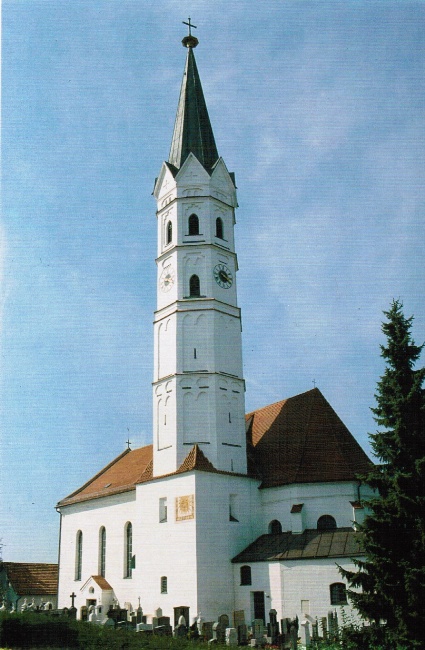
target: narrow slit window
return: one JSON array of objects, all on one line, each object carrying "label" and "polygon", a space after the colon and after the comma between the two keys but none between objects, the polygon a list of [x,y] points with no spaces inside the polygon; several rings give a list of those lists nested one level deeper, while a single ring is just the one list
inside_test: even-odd
[{"label": "narrow slit window", "polygon": [[125,562],[124,573],[126,578],[132,578],[132,569],[134,568],[135,562],[132,553],[132,526],[131,522],[128,522],[125,528]]},{"label": "narrow slit window", "polygon": [[168,593],[168,580],[166,576],[162,576],[160,580],[160,590],[161,594],[165,594]]},{"label": "narrow slit window", "polygon": [[216,220],[216,237],[221,239],[225,238],[223,236],[223,222],[221,218],[219,216]]},{"label": "narrow slit window", "polygon": [[172,241],[172,222],[170,221],[168,221],[166,229],[166,241],[167,245],[171,243]]},{"label": "narrow slit window", "polygon": [[195,347],[194,349],[194,359],[198,358],[197,357],[197,352]]},{"label": "narrow slit window", "polygon": [[198,276],[196,275],[192,275],[190,279],[189,287],[190,291],[190,296],[193,297],[200,297],[200,281]]},{"label": "narrow slit window", "polygon": [[106,531],[105,527],[101,527],[99,534],[99,574],[103,577],[105,576],[106,564]]}]

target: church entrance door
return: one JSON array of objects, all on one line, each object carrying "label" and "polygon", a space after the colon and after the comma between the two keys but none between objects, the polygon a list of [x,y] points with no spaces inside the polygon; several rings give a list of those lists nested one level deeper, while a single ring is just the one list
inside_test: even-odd
[{"label": "church entrance door", "polygon": [[254,619],[262,619],[265,624],[265,600],[263,591],[253,591],[253,599]]}]

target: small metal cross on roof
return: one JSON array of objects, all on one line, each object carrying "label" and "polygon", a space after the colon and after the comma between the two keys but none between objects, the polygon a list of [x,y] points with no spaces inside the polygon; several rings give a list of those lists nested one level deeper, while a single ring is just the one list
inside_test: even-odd
[{"label": "small metal cross on roof", "polygon": [[314,386],[315,389],[316,386],[316,380],[314,379],[313,378],[312,382]]},{"label": "small metal cross on roof", "polygon": [[132,444],[130,440],[128,439],[126,442],[128,450],[129,448],[130,450],[130,444]]},{"label": "small metal cross on roof", "polygon": [[196,28],[198,27],[194,25],[191,23],[191,19],[189,16],[188,21],[189,22],[182,21],[182,23],[188,26],[189,30],[189,36],[191,36],[191,27]]}]

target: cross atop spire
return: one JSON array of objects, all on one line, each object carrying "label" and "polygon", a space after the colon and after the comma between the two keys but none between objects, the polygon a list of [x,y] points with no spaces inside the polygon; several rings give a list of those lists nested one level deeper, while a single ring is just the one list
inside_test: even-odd
[{"label": "cross atop spire", "polygon": [[189,15],[188,22],[182,21],[183,23],[184,24],[188,26],[189,30],[189,36],[191,36],[191,28],[197,28],[197,26],[196,26],[191,23],[191,19]]},{"label": "cross atop spire", "polygon": [[187,23],[186,21],[182,21],[182,23],[188,26],[188,30],[189,32],[188,36],[184,37],[182,41],[183,46],[189,48],[194,48],[198,45],[199,41],[196,37],[192,35],[191,29],[194,28],[198,28],[192,23],[191,22],[191,18],[189,17]]}]

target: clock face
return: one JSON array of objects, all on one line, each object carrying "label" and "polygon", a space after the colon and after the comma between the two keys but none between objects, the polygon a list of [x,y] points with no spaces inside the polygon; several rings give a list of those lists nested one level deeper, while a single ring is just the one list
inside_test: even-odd
[{"label": "clock face", "polygon": [[226,289],[230,288],[233,282],[233,276],[229,268],[223,263],[218,263],[214,268],[213,272],[215,280],[219,286]]},{"label": "clock face", "polygon": [[171,265],[165,267],[160,276],[159,283],[161,291],[166,292],[170,290],[174,283],[175,277],[174,270]]}]

